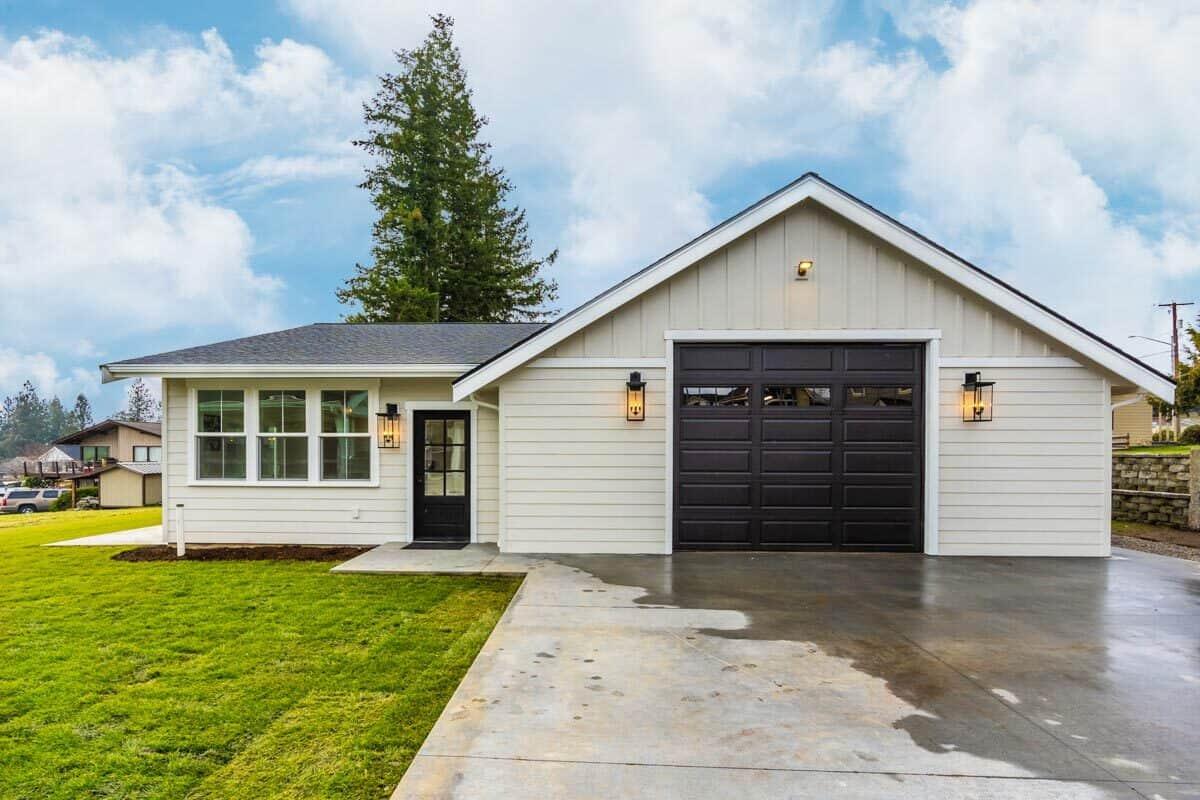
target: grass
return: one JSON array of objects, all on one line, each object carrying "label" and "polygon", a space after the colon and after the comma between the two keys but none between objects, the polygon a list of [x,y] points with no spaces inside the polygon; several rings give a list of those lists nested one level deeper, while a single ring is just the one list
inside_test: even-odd
[{"label": "grass", "polygon": [[1114,455],[1140,454],[1153,455],[1186,455],[1196,448],[1195,445],[1159,444],[1134,447],[1113,451]]},{"label": "grass", "polygon": [[394,787],[516,589],[515,579],[474,577],[331,575],[328,562],[191,562],[126,563],[110,560],[121,548],[42,548],[42,543],[158,523],[158,510],[57,513],[0,517],[0,798],[385,798]]}]

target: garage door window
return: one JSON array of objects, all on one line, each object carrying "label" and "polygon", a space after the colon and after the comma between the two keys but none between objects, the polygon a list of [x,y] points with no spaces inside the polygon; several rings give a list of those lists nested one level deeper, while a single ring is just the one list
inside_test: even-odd
[{"label": "garage door window", "polygon": [[707,387],[685,386],[682,390],[682,404],[686,407],[748,407],[750,403],[750,386]]},{"label": "garage door window", "polygon": [[913,404],[913,386],[849,386],[846,391],[846,405],[854,407],[899,408],[911,408]]},{"label": "garage door window", "polygon": [[826,407],[830,405],[831,399],[831,391],[829,386],[793,386],[763,385],[762,390],[762,403],[764,408],[803,407]]}]

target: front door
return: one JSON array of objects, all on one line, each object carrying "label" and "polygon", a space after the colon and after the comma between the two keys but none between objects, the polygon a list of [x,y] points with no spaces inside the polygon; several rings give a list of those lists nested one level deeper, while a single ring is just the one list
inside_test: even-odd
[{"label": "front door", "polygon": [[470,537],[470,472],[471,466],[469,416],[467,411],[415,411],[414,416],[414,541],[468,541]]}]

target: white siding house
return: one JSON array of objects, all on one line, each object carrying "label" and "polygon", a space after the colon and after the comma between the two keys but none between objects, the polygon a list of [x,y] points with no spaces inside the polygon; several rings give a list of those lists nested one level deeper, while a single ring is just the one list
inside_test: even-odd
[{"label": "white siding house", "polygon": [[[451,539],[491,542],[510,552],[669,553],[677,549],[834,549],[905,550],[947,555],[1107,555],[1109,550],[1109,455],[1114,397],[1134,392],[1170,396],[1170,379],[810,173],[550,325],[313,326],[104,365],[106,379],[155,374],[164,377],[164,517],[169,535],[196,541],[340,543]],[[289,479],[273,479],[263,453],[281,453],[260,420],[281,389],[300,397],[305,423],[289,453]],[[988,421],[964,420],[964,374],[992,383]],[[626,419],[627,382],[636,371],[645,382],[644,420]],[[232,391],[233,444],[216,444],[224,418],[210,409]],[[213,454],[233,454],[233,474],[213,477]],[[399,428],[398,447],[379,447],[384,424]],[[393,405],[392,423],[376,416]]]}]

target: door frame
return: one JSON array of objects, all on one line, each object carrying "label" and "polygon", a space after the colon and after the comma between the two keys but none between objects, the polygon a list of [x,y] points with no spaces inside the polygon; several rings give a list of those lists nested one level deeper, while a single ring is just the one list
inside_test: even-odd
[{"label": "door frame", "polygon": [[718,343],[741,342],[753,344],[772,343],[820,343],[839,344],[862,343],[921,343],[925,345],[924,376],[925,403],[923,428],[924,440],[922,509],[923,519],[923,552],[927,555],[938,555],[939,506],[940,376],[940,343],[943,332],[939,329],[885,330],[879,329],[783,330],[731,330],[665,330],[664,335],[666,348],[665,415],[665,525],[663,553],[672,554],[674,541],[674,465],[676,400],[674,383],[677,352],[676,343]]},{"label": "door frame", "polygon": [[404,406],[406,419],[405,440],[406,465],[405,494],[406,505],[405,514],[406,525],[405,542],[414,542],[414,513],[416,493],[415,486],[416,472],[414,468],[414,411],[464,411],[468,413],[469,425],[469,462],[471,466],[469,473],[470,496],[468,506],[469,520],[469,542],[473,544],[478,542],[478,407],[476,403],[468,401],[457,402],[447,401],[405,401]]}]

